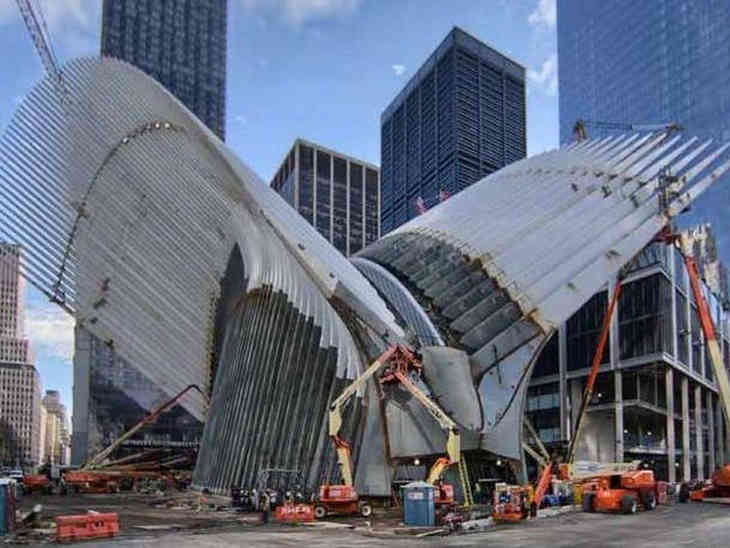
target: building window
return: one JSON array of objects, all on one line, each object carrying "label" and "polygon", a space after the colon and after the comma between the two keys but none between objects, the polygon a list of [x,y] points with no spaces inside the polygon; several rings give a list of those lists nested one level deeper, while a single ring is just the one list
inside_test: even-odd
[{"label": "building window", "polygon": [[351,162],[350,167],[350,239],[349,243],[350,247],[350,254],[356,253],[362,249],[363,245],[363,166]]},{"label": "building window", "polygon": [[330,240],[330,163],[331,159],[330,155],[321,151],[317,151],[317,186],[316,199],[317,203],[316,214],[316,229],[328,240]]},{"label": "building window", "polygon": [[300,165],[299,188],[299,212],[309,223],[313,223],[313,192],[314,178],[313,171],[314,163],[313,156],[314,152],[312,148],[305,145],[300,145]]},{"label": "building window", "polygon": [[[567,370],[577,370],[589,367],[596,349],[604,316],[607,308],[607,292],[603,291],[595,295],[566,322],[567,348]],[[601,363],[608,363],[610,359],[610,344],[605,344]]]},{"label": "building window", "polygon": [[334,157],[333,167],[333,244],[343,255],[347,253],[347,161],[338,157]]},{"label": "building window", "polygon": [[366,240],[366,245],[375,241],[378,239],[378,206],[379,202],[378,195],[378,172],[372,169],[366,168],[365,195],[365,214],[366,228],[365,232]]},{"label": "building window", "polygon": [[559,387],[559,383],[556,382],[552,383],[544,384],[528,387],[527,406],[527,412],[556,408],[560,408]]},{"label": "building window", "polygon": [[533,377],[538,377],[556,375],[559,373],[559,337],[556,331],[554,332],[539,355],[533,371]]},{"label": "building window", "polygon": [[621,360],[662,352],[671,352],[671,323],[669,315],[671,308],[671,294],[672,286],[668,279],[662,274],[657,274],[628,283],[623,286],[619,304],[619,326],[620,356]]}]

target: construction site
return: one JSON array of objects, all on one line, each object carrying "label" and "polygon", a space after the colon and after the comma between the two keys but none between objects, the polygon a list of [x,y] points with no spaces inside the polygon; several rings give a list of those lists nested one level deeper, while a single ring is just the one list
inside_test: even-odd
[{"label": "construction site", "polygon": [[[303,217],[166,88],[137,67],[113,57],[87,57],[56,63],[38,4],[19,0],[18,7],[47,73],[20,104],[0,142],[0,234],[23,249],[22,275],[31,286],[75,320],[73,452],[70,465],[47,464],[0,479],[0,533],[11,546],[83,542],[85,546],[362,546],[663,546],[689,544],[726,547],[730,538],[730,307],[726,276],[710,225],[679,229],[682,215],[730,170],[727,145],[688,135],[675,122],[649,126],[578,120],[570,144],[506,164],[453,194],[441,188],[438,201],[417,199],[417,215],[346,256],[322,234],[314,186],[311,221]],[[320,176],[332,184],[319,195],[335,195],[335,160],[320,150],[294,171],[310,144],[298,141],[277,178]],[[350,194],[353,159],[347,159],[344,205],[359,199],[361,241],[366,241],[368,170],[359,173],[360,188]],[[434,54],[463,59],[468,51],[497,59],[456,28]],[[502,80],[518,86],[519,66],[501,59]],[[600,139],[589,134],[600,128],[625,132]],[[396,155],[400,136],[392,128],[388,142]]]}]

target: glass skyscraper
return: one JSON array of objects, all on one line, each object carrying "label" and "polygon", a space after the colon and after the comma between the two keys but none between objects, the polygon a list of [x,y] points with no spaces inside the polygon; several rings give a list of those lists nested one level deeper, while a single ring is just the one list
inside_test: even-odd
[{"label": "glass skyscraper", "polygon": [[379,208],[380,170],[373,165],[298,138],[283,160],[271,183],[271,187],[278,193],[343,254],[347,256],[355,253],[379,238]]},{"label": "glass skyscraper", "polygon": [[381,167],[382,173],[381,216],[381,233],[385,234],[414,217],[422,207],[429,208],[438,202],[443,191],[452,195],[511,162],[524,158],[526,154],[525,68],[460,29],[455,27],[421,67],[381,115]]},{"label": "glass skyscraper", "polygon": [[[649,2],[618,0],[607,2],[600,0],[557,0],[557,24],[559,67],[560,142],[572,141],[572,127],[577,119],[635,124],[676,122],[690,135],[730,142],[730,57],[727,52],[730,41],[730,3],[725,0],[653,0]],[[728,265],[730,258],[730,180],[716,182],[679,221],[686,226],[710,221],[717,240],[720,258]],[[587,126],[588,137],[602,137],[610,131]]]},{"label": "glass skyscraper", "polygon": [[136,66],[159,81],[216,134],[223,140],[225,133],[227,0],[103,0],[101,54],[122,59]]}]

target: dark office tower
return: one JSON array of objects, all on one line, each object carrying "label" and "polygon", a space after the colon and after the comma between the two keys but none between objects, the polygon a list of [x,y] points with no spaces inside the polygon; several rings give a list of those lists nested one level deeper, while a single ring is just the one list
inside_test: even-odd
[{"label": "dark office tower", "polygon": [[379,210],[380,172],[376,166],[298,138],[283,160],[271,183],[271,187],[278,193],[343,254],[348,255],[355,253],[379,238]]},{"label": "dark office tower", "polygon": [[385,234],[417,215],[420,206],[430,207],[439,202],[439,195],[452,195],[511,162],[524,158],[526,154],[525,68],[460,29],[455,27],[381,115],[381,159],[382,181],[381,210],[381,233]]},{"label": "dark office tower", "polygon": [[122,59],[136,66],[159,81],[216,134],[224,140],[225,131],[227,0],[103,0],[101,55]]}]

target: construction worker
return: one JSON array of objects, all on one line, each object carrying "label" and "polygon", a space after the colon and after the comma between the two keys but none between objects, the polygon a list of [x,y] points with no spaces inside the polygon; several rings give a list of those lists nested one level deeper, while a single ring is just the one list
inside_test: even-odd
[{"label": "construction worker", "polygon": [[262,496],[262,511],[263,509],[262,522],[264,524],[268,524],[269,520],[269,517],[271,509],[271,497],[267,489]]}]

